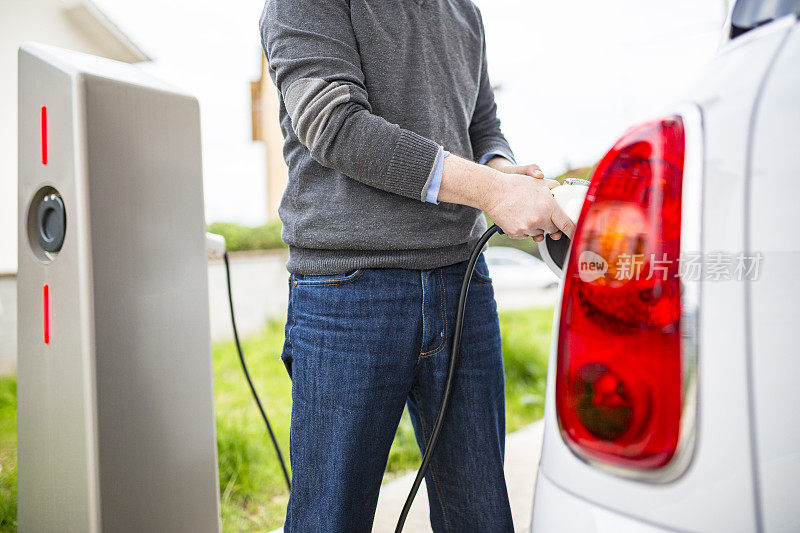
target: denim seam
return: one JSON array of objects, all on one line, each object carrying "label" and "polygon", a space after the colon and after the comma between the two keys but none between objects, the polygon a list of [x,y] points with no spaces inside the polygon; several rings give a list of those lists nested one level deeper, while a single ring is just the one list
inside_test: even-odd
[{"label": "denim seam", "polygon": [[440,353],[445,347],[447,339],[447,324],[446,301],[446,289],[441,271],[440,269],[437,273],[442,285],[442,296],[441,305],[443,325],[443,332],[439,346],[432,350],[427,352],[420,353],[419,357],[420,359],[429,357]]},{"label": "denim seam", "polygon": [[365,271],[365,269],[359,269],[356,271],[343,278],[334,280],[294,280],[294,286],[329,286],[342,285],[351,283],[360,277]]},{"label": "denim seam", "polygon": [[426,311],[427,295],[425,277],[425,273],[420,270],[421,292],[421,338],[419,351],[421,354],[426,342],[427,324],[427,315]]},{"label": "denim seam", "polygon": [[[439,500],[441,508],[446,531],[452,531],[452,527],[449,520],[445,502],[445,500],[442,496],[440,487],[435,472],[435,467],[432,461],[429,466],[429,470],[436,494]],[[427,429],[427,424],[423,413],[423,409],[418,408],[418,413],[423,433],[424,439],[426,443],[426,447],[429,440],[429,435]]]}]

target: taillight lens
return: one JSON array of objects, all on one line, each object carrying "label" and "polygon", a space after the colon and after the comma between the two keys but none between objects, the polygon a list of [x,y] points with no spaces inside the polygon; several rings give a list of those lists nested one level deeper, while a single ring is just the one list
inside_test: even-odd
[{"label": "taillight lens", "polygon": [[649,122],[629,130],[603,158],[594,173],[573,242],[565,277],[559,329],[556,392],[557,411],[562,434],[572,449],[581,456],[624,469],[653,470],[668,464],[678,448],[682,410],[681,319],[680,281],[678,277],[681,228],[681,202],[685,146],[684,125],[679,116]]}]

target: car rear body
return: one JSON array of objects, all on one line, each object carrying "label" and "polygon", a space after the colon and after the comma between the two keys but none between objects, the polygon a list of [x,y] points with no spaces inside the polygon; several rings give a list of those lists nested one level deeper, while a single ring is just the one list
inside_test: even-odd
[{"label": "car rear body", "polygon": [[[556,310],[546,398],[544,446],[536,484],[532,531],[800,531],[800,417],[794,405],[800,376],[800,352],[794,334],[799,320],[800,286],[794,274],[800,264],[800,210],[795,205],[800,194],[800,25],[795,11],[772,21],[756,20],[753,29],[738,27],[736,11],[719,52],[679,103],[667,109],[665,114],[682,116],[686,134],[686,161],[683,178],[681,252],[702,252],[702,275],[694,282],[682,279],[684,295],[695,292],[697,301],[683,301],[682,326],[692,325],[693,346],[683,347],[684,378],[696,371],[695,387],[683,400],[683,410],[690,415],[691,423],[681,425],[682,446],[667,465],[636,477],[579,456],[563,437],[556,402],[560,310]],[[729,276],[718,264],[725,263],[732,269],[740,255],[752,259],[746,276]],[[739,14],[762,15],[765,2],[739,0]]]}]

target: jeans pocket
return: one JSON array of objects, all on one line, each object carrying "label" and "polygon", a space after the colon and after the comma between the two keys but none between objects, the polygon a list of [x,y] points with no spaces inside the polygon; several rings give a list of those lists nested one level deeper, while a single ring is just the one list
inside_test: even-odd
[{"label": "jeans pocket", "polygon": [[477,281],[482,283],[491,284],[492,280],[489,274],[488,266],[482,253],[481,255],[476,263],[475,268],[473,272],[473,278]]},{"label": "jeans pocket", "polygon": [[346,273],[326,275],[315,275],[293,274],[292,277],[294,287],[303,286],[328,286],[349,284],[355,281],[363,275],[366,269],[359,269]]}]

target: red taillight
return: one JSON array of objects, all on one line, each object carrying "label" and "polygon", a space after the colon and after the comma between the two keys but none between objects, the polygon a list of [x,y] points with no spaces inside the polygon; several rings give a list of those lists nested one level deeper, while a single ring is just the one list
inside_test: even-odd
[{"label": "red taillight", "polygon": [[685,141],[682,118],[676,116],[647,123],[629,130],[599,163],[592,180],[573,241],[572,250],[565,273],[564,293],[561,307],[556,380],[556,404],[561,431],[568,444],[578,455],[613,466],[639,470],[653,470],[668,464],[678,448],[682,410],[681,299],[678,274],[681,228],[681,204]]}]

